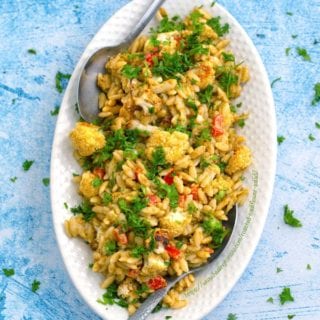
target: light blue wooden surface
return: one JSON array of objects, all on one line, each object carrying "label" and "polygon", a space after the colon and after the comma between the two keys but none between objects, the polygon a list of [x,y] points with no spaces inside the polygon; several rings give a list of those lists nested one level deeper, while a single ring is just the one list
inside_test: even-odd
[{"label": "light blue wooden surface", "polygon": [[[49,188],[42,185],[42,179],[49,176],[50,152],[56,118],[49,113],[61,102],[62,96],[55,89],[55,75],[57,71],[71,73],[87,43],[107,18],[128,0],[56,0],[0,0],[0,241],[0,319],[44,319],[48,320],[65,319],[98,319],[81,299],[68,278],[58,251],[52,228],[49,193]],[[320,43],[314,45],[314,40],[320,41],[320,0],[293,1],[288,0],[270,1],[262,0],[240,1],[224,0],[219,2],[230,11],[246,30],[256,45],[266,66],[271,81],[281,76],[273,89],[276,105],[278,132],[287,138],[278,151],[277,175],[271,208],[261,240],[248,268],[232,291],[220,305],[207,316],[206,320],[226,320],[229,313],[237,314],[237,319],[246,320],[287,319],[287,314],[296,314],[295,319],[320,320],[320,192],[320,130],[315,128],[314,122],[320,121],[320,104],[312,108],[313,85],[320,80]],[[287,202],[304,224],[301,229],[293,229],[283,223],[283,206]],[[277,297],[284,286],[290,286],[295,301],[281,306]],[[303,61],[295,52],[296,46],[305,47],[311,56],[312,62]],[[36,161],[28,172],[22,171],[22,164],[25,159]],[[16,275],[8,278],[2,274],[1,268],[14,268]],[[31,292],[31,284],[35,278],[42,283],[36,293]],[[35,48],[38,54],[32,55],[26,51],[30,48]],[[307,138],[310,132],[317,139],[312,142]],[[288,56],[284,55],[287,47],[293,48]],[[265,301],[269,297],[274,297],[274,304]],[[276,273],[276,267],[282,268],[284,272]],[[306,270],[307,264],[311,264],[312,270]],[[15,176],[17,180],[13,183],[9,179]]]}]

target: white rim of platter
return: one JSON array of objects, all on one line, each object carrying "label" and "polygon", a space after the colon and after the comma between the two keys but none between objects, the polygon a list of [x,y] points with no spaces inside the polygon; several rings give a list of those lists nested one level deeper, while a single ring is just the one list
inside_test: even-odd
[{"label": "white rim of platter", "polygon": [[[241,111],[249,112],[250,116],[241,132],[247,139],[247,143],[253,153],[253,163],[247,173],[244,182],[251,190],[245,205],[239,208],[238,223],[228,246],[217,260],[204,272],[196,276],[196,285],[184,294],[189,302],[185,308],[177,310],[168,309],[150,315],[149,319],[162,319],[169,314],[175,319],[185,319],[192,320],[201,319],[220,303],[230,291],[246,268],[260,239],[268,212],[274,181],[276,157],[276,127],[274,103],[268,77],[260,57],[253,43],[241,26],[219,3],[211,7],[211,0],[169,0],[164,5],[170,16],[177,15],[184,17],[196,6],[201,6],[215,16],[221,16],[222,22],[230,24],[230,31],[227,36],[231,41],[230,48],[234,53],[237,61],[243,61],[250,69],[251,81],[246,84],[238,102],[242,102]],[[92,53],[102,46],[118,44],[136,23],[151,2],[143,0],[133,0],[113,15],[101,28],[86,48],[71,77],[63,99],[56,127],[51,158],[51,202],[55,232],[62,257],[70,278],[85,301],[101,318],[108,320],[124,320],[128,318],[127,310],[116,306],[103,306],[96,301],[105,291],[100,289],[101,275],[92,272],[88,265],[92,260],[92,251],[81,239],[71,239],[65,234],[63,224],[72,214],[64,206],[65,201],[70,207],[80,203],[81,199],[77,193],[76,187],[71,181],[73,172],[80,172],[80,168],[73,156],[73,152],[68,136],[79,118],[75,110],[77,84],[80,72],[84,63]],[[156,25],[155,18],[145,29],[146,34],[150,27]]]}]

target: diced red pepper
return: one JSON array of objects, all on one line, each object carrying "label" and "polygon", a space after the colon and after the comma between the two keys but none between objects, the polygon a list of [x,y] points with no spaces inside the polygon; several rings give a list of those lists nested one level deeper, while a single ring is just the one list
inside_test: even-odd
[{"label": "diced red pepper", "polygon": [[103,178],[105,174],[105,170],[103,168],[97,167],[95,169],[94,167],[93,173],[101,179],[103,179]]},{"label": "diced red pepper", "polygon": [[182,194],[184,195],[179,195],[179,198],[178,203],[179,207],[183,207],[185,203],[186,199],[186,195]]},{"label": "diced red pepper", "polygon": [[139,269],[130,269],[128,272],[128,277],[135,278],[139,275],[140,271]]},{"label": "diced red pepper", "polygon": [[150,194],[149,196],[148,194],[149,202],[151,205],[155,205],[160,202],[160,198],[157,196],[153,194]]},{"label": "diced red pepper", "polygon": [[158,290],[167,286],[167,281],[161,276],[156,276],[148,281],[148,285],[151,289],[156,290]]},{"label": "diced red pepper", "polygon": [[163,177],[165,178],[163,178],[166,183],[166,184],[171,185],[173,184],[174,180],[173,173],[172,175],[173,171],[172,169],[169,173],[166,173],[168,174]]},{"label": "diced red pepper", "polygon": [[179,249],[172,245],[168,244],[165,248],[169,255],[172,259],[178,259],[181,253],[181,251]]},{"label": "diced red pepper", "polygon": [[198,186],[194,184],[191,186],[191,193],[194,201],[195,199],[196,201],[199,200],[198,191]]},{"label": "diced red pepper", "polygon": [[120,234],[119,229],[114,229],[114,235],[116,239],[117,242],[122,245],[126,245],[128,243],[128,239],[125,233],[121,233]]},{"label": "diced red pepper", "polygon": [[222,126],[223,124],[223,116],[219,114],[215,116],[214,117],[212,121],[212,136],[215,137],[222,135],[224,132],[224,130]]},{"label": "diced red pepper", "polygon": [[159,52],[158,54],[159,49],[160,48],[156,47],[152,49],[152,52],[148,52],[145,54],[145,58],[149,66],[152,67],[154,64],[153,58],[157,56],[158,56]]}]

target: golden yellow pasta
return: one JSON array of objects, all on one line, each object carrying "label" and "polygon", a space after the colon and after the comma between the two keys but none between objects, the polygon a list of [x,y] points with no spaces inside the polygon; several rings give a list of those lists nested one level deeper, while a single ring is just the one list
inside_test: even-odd
[{"label": "golden yellow pasta", "polygon": [[[245,144],[245,138],[237,134],[237,127],[243,127],[247,114],[239,114],[240,105],[234,106],[231,101],[240,95],[243,84],[249,80],[249,69],[241,63],[237,64],[233,53],[227,48],[230,41],[224,38],[230,26],[221,22],[219,17],[212,17],[201,8],[196,8],[183,20],[178,17],[169,18],[163,8],[157,15],[161,20],[158,27],[151,30],[150,35],[137,38],[127,52],[120,53],[107,61],[105,74],[98,74],[97,84],[101,90],[99,97],[100,119],[94,124],[78,122],[70,135],[76,156],[84,170],[76,180],[84,202],[71,210],[75,216],[65,222],[66,233],[71,237],[79,237],[86,241],[93,251],[92,270],[104,276],[101,287],[108,290],[99,302],[106,304],[114,303],[127,308],[131,315],[148,295],[166,285],[166,276],[180,275],[195,267],[205,264],[210,256],[221,244],[226,234],[222,221],[227,220],[229,210],[237,203],[242,204],[249,190],[242,184],[242,174],[251,163],[251,151]],[[190,274],[169,291],[161,304],[173,308],[183,308],[188,302],[179,298],[179,294],[193,285],[195,278]]]}]

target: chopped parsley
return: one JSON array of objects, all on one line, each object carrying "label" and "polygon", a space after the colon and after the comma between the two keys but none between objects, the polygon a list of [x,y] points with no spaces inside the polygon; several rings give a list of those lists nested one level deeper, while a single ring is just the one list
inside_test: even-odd
[{"label": "chopped parsley", "polygon": [[68,209],[68,205],[65,201],[64,204],[65,209]]},{"label": "chopped parsley", "polygon": [[200,158],[200,162],[199,165],[200,169],[204,169],[208,167],[209,165],[210,167],[210,162],[208,161],[203,157]]},{"label": "chopped parsley", "polygon": [[144,293],[149,291],[150,289],[147,284],[143,283],[142,283],[140,287],[141,288],[139,288],[134,292],[138,295],[140,295]]},{"label": "chopped parsley", "polygon": [[295,39],[299,36],[295,34],[296,35],[291,35],[292,39]]},{"label": "chopped parsley", "polygon": [[310,264],[307,264],[306,268],[307,270],[311,270],[312,269]]},{"label": "chopped parsley", "polygon": [[311,103],[313,106],[320,102],[320,82],[319,82],[315,84],[314,87],[314,97]]},{"label": "chopped parsley", "polygon": [[310,141],[314,141],[316,138],[310,133],[308,137],[308,138]]},{"label": "chopped parsley", "polygon": [[11,269],[3,268],[2,270],[4,275],[7,277],[10,277],[14,275],[15,273],[14,269],[10,268]]},{"label": "chopped parsley", "polygon": [[170,207],[173,208],[173,209],[178,207],[179,194],[174,184],[170,185],[161,183],[158,179],[154,181],[158,189],[158,194],[161,199],[163,199],[167,197],[169,200]]},{"label": "chopped parsley", "polygon": [[147,164],[148,172],[147,177],[152,180],[157,176],[160,170],[167,167],[167,163],[165,157],[165,152],[163,147],[162,146],[158,146],[153,150],[152,157],[151,161]]},{"label": "chopped parsley", "polygon": [[277,141],[278,145],[280,145],[284,142],[286,138],[285,137],[281,135],[282,136],[277,136]]},{"label": "chopped parsley", "polygon": [[142,69],[142,68],[138,66],[134,66],[129,64],[125,64],[127,65],[124,65],[121,71],[122,75],[127,78],[130,79],[132,79],[137,78]]},{"label": "chopped parsley", "polygon": [[311,58],[306,49],[305,48],[297,47],[296,46],[296,51],[298,55],[302,57],[304,61],[308,61],[311,62]]},{"label": "chopped parsley", "polygon": [[287,316],[289,320],[290,319],[292,319],[296,316],[293,314],[291,314]]},{"label": "chopped parsley", "polygon": [[158,303],[154,309],[153,309],[151,313],[155,313],[161,310],[163,306],[162,306],[161,302],[159,303]]},{"label": "chopped parsley", "polygon": [[213,7],[216,3],[216,1],[213,1],[210,6],[211,7]]},{"label": "chopped parsley", "polygon": [[49,187],[50,182],[50,178],[43,178],[42,181],[43,185],[47,187],[48,185]]},{"label": "chopped parsley", "polygon": [[238,84],[238,77],[234,72],[233,70],[228,70],[224,68],[221,68],[217,69],[217,80],[220,86],[226,93],[229,98],[230,96],[230,90],[232,85],[234,85]]},{"label": "chopped parsley", "polygon": [[34,162],[34,160],[25,160],[22,165],[24,171],[28,171],[30,169]]},{"label": "chopped parsley", "polygon": [[320,43],[320,40],[315,39],[313,43],[314,45],[318,45],[316,44]]},{"label": "chopped parsley", "polygon": [[281,268],[277,267],[276,270],[277,273],[283,272],[283,270]]},{"label": "chopped parsley", "polygon": [[102,202],[105,206],[109,205],[112,201],[112,195],[110,193],[104,192],[102,196]]},{"label": "chopped parsley", "polygon": [[285,13],[289,16],[293,16],[293,13],[288,11]]},{"label": "chopped parsley", "polygon": [[204,142],[209,141],[211,141],[212,137],[211,133],[210,128],[204,128],[201,132],[199,136],[196,138],[195,142],[197,146],[200,146],[204,144]]},{"label": "chopped parsley", "polygon": [[35,279],[32,283],[31,288],[32,292],[33,292],[35,293],[40,287],[41,282]]},{"label": "chopped parsley", "polygon": [[273,303],[274,303],[274,299],[271,297],[269,297],[266,301],[266,302]]},{"label": "chopped parsley", "polygon": [[93,179],[91,183],[91,185],[95,188],[97,188],[101,186],[103,182],[103,180],[97,177]]},{"label": "chopped parsley", "polygon": [[70,79],[71,77],[71,75],[69,74],[65,74],[58,71],[56,74],[55,78],[55,82],[56,88],[59,93],[63,93],[62,92],[66,85],[66,81]]},{"label": "chopped parsley", "polygon": [[157,27],[158,28],[152,28],[151,31],[152,34],[162,33],[169,32],[177,30],[177,31],[181,31],[185,29],[185,26],[183,22],[179,16],[175,16],[170,19],[168,16],[164,16]]},{"label": "chopped parsley", "polygon": [[118,249],[116,241],[112,240],[110,240],[106,242],[104,246],[104,253],[109,256],[110,255],[111,255],[117,251]]},{"label": "chopped parsley", "polygon": [[289,225],[293,227],[302,227],[302,225],[300,221],[296,218],[293,216],[294,212],[292,209],[291,211],[287,204],[284,207],[284,222]]},{"label": "chopped parsley", "polygon": [[237,110],[236,106],[232,105],[230,105],[230,111],[233,113],[237,113]]},{"label": "chopped parsley", "polygon": [[264,34],[256,34],[257,37],[262,39],[266,38],[266,35]]},{"label": "chopped parsley", "polygon": [[212,236],[212,243],[213,243],[215,247],[217,247],[221,245],[225,237],[228,233],[228,231],[222,224],[222,222],[214,217],[211,217],[203,221],[202,226],[203,230],[208,234]]},{"label": "chopped parsley", "polygon": [[291,50],[291,48],[289,47],[285,49],[285,53],[287,57],[288,56]]},{"label": "chopped parsley", "polygon": [[276,83],[276,82],[281,80],[281,77],[279,77],[275,79],[271,82],[271,88],[273,88],[275,83]]},{"label": "chopped parsley", "polygon": [[223,24],[220,22],[221,18],[221,17],[217,16],[219,17],[214,17],[208,20],[207,23],[217,34],[220,38],[221,37],[229,32],[229,24],[227,23]]},{"label": "chopped parsley", "polygon": [[142,246],[138,246],[132,249],[131,254],[133,257],[138,258],[142,256],[144,254],[148,252],[148,249],[146,247]]},{"label": "chopped parsley", "polygon": [[237,320],[237,318],[236,314],[230,314],[232,313],[228,314],[227,320]]},{"label": "chopped parsley", "polygon": [[14,183],[14,181],[15,183],[18,178],[16,176],[11,178],[10,177],[10,181]]},{"label": "chopped parsley", "polygon": [[194,203],[194,201],[193,203],[192,201],[188,203],[188,205],[187,209],[188,213],[192,214],[198,211],[198,209]]},{"label": "chopped parsley", "polygon": [[59,113],[60,107],[59,106],[55,106],[55,108],[54,109],[50,111],[51,116],[57,116]]},{"label": "chopped parsley", "polygon": [[31,48],[27,50],[28,53],[34,55],[38,54],[37,53],[37,51],[33,48]]},{"label": "chopped parsley", "polygon": [[214,91],[214,89],[212,85],[208,85],[207,87],[198,93],[198,96],[199,100],[202,104],[206,104],[209,108],[210,107],[212,103],[212,99]]},{"label": "chopped parsley", "polygon": [[106,290],[106,291],[101,298],[96,301],[104,305],[113,305],[115,304],[125,308],[128,307],[128,304],[125,299],[122,298],[118,296],[117,291],[118,288],[116,283],[112,283]]},{"label": "chopped parsley", "polygon": [[89,200],[84,200],[81,204],[76,207],[71,208],[70,210],[74,215],[81,214],[82,214],[84,220],[88,222],[89,221],[95,216],[95,212],[92,211],[92,206]]},{"label": "chopped parsley", "polygon": [[226,191],[224,190],[219,190],[219,192],[215,195],[215,199],[219,202],[225,197],[226,193]]},{"label": "chopped parsley", "polygon": [[222,55],[225,62],[232,61],[230,62],[234,62],[235,60],[235,58],[233,54],[231,53],[222,52]]},{"label": "chopped parsley", "polygon": [[165,316],[165,318],[166,320],[171,319],[172,319],[172,316]]},{"label": "chopped parsley", "polygon": [[285,287],[281,293],[279,295],[281,305],[282,305],[287,302],[293,302],[294,300],[293,295],[292,297],[290,288],[286,287]]},{"label": "chopped parsley", "polygon": [[315,127],[318,129],[320,129],[320,123],[319,122],[315,122]]}]

